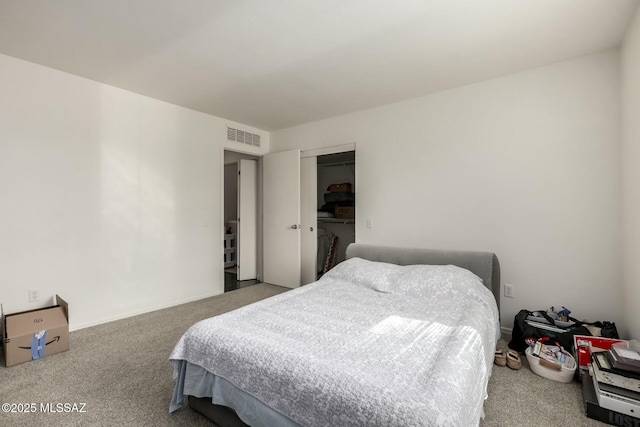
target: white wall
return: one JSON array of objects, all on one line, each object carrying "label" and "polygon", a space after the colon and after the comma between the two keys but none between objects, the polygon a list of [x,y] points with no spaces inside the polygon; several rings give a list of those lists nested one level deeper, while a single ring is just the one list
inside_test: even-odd
[{"label": "white wall", "polygon": [[622,162],[623,169],[622,180],[623,195],[624,281],[625,319],[632,336],[640,340],[640,204],[640,51],[640,9],[638,9],[631,26],[628,31],[622,50]]},{"label": "white wall", "polygon": [[[578,318],[622,321],[619,147],[620,98],[619,93],[619,57],[617,51],[610,51],[423,97],[272,133],[272,152],[295,148],[312,149],[356,140],[357,242],[401,246],[494,251],[502,262],[502,282],[515,285],[515,299],[501,298],[502,325],[511,328],[514,316],[520,308],[539,309],[566,304]],[[374,228],[365,229],[365,218],[373,218]]]},{"label": "white wall", "polygon": [[[2,199],[0,214],[0,300],[8,313],[49,305],[54,294],[59,294],[70,303],[71,328],[75,329],[223,292],[222,253],[222,146],[234,145],[226,141],[226,125],[234,123],[6,56],[0,55],[0,192]],[[40,288],[43,299],[40,304],[28,302],[28,288]],[[264,135],[263,151],[268,150],[268,135]]]}]

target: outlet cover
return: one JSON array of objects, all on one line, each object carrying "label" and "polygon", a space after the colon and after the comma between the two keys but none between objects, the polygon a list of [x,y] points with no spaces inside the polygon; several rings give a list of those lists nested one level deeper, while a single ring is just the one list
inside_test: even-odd
[{"label": "outlet cover", "polygon": [[29,302],[32,303],[40,301],[40,288],[32,288],[34,289],[29,289]]},{"label": "outlet cover", "polygon": [[514,296],[514,286],[510,284],[505,284],[504,287],[504,296],[509,298],[513,298]]}]

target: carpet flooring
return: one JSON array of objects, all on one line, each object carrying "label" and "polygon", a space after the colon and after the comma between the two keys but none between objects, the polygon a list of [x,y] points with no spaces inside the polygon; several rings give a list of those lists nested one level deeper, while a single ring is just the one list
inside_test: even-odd
[{"label": "carpet flooring", "polygon": [[[37,411],[29,413],[0,413],[0,426],[208,426],[210,422],[186,406],[172,415],[167,412],[173,389],[172,368],[168,361],[169,354],[180,336],[195,322],[283,292],[288,289],[265,284],[259,284],[229,292],[218,296],[77,331],[70,333],[70,351],[8,368],[4,367],[4,360],[0,360],[0,403],[35,404]],[[583,413],[579,383],[561,384],[539,377],[530,371],[526,364],[518,371],[495,366],[489,385],[489,397],[485,404],[486,417],[479,426],[531,426],[552,425],[575,426],[600,426],[604,424],[588,419]],[[83,409],[83,412],[41,412],[41,404],[70,404],[67,408]],[[498,344],[506,348],[504,339]]]}]

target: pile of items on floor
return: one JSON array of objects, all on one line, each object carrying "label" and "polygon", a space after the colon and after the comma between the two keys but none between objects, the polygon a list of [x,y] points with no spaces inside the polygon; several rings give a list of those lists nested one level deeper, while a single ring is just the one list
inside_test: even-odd
[{"label": "pile of items on floor", "polygon": [[[570,316],[570,311],[564,307],[558,311],[552,309],[535,311],[521,310],[515,317],[509,353],[524,354],[531,370],[538,375],[555,381],[567,383],[575,379],[581,382],[585,412],[588,417],[613,425],[624,426],[640,426],[640,342],[634,339],[630,340],[620,339],[615,324],[611,322],[589,322],[579,321]],[[497,351],[496,356],[496,364],[500,364]]]},{"label": "pile of items on floor", "polygon": [[587,416],[609,424],[621,426],[640,426],[640,343],[636,340],[621,340],[593,337],[581,337],[576,339],[580,379],[582,383],[583,399]]}]

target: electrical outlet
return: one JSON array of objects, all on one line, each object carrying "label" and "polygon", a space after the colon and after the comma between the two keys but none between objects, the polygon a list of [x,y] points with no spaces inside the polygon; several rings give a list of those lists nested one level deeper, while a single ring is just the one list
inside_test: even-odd
[{"label": "electrical outlet", "polygon": [[32,288],[34,289],[29,289],[29,303],[32,303],[40,301],[40,288]]},{"label": "electrical outlet", "polygon": [[514,298],[514,286],[510,284],[505,284],[504,287],[504,296],[510,298]]},{"label": "electrical outlet", "polygon": [[371,218],[367,218],[366,221],[366,228],[373,228],[373,220]]}]

